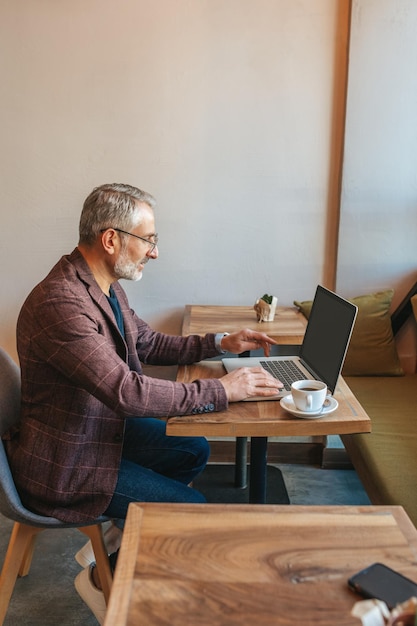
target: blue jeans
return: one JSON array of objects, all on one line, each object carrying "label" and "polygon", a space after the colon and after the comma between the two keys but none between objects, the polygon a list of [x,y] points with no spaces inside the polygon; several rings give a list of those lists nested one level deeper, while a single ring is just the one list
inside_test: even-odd
[{"label": "blue jeans", "polygon": [[133,417],[126,420],[122,457],[115,492],[109,505],[104,514],[120,521],[116,524],[122,528],[130,502],[171,502],[202,503],[207,502],[201,493],[187,486],[205,468],[210,452],[208,441],[203,437],[169,437],[165,435],[166,422],[152,418],[137,418]]}]

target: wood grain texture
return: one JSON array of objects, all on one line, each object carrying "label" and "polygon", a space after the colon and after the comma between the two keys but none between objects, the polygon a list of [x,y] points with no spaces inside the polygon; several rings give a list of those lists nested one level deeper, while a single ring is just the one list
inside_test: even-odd
[{"label": "wood grain texture", "polygon": [[281,344],[301,344],[303,339],[306,326],[306,319],[295,307],[277,307],[274,322],[258,322],[253,307],[247,306],[186,305],[183,320],[182,335],[187,336],[191,334],[203,335],[208,332],[234,332],[246,328],[266,333]]},{"label": "wood grain texture", "polygon": [[[339,401],[339,407],[335,412],[313,420],[295,418],[283,409],[278,401],[248,402],[231,403],[226,411],[200,414],[170,418],[167,423],[167,434],[187,436],[202,435],[207,437],[216,436],[303,436],[358,433],[371,431],[371,422],[369,417],[344,380],[340,376],[334,396]],[[203,361],[196,364],[179,367],[177,380],[187,382],[201,378],[221,377],[226,373],[221,361]]]},{"label": "wood grain texture", "polygon": [[177,626],[288,625],[341,626],[358,624],[349,614],[357,597],[347,589],[347,579],[353,573],[375,561],[382,561],[417,581],[417,532],[401,507],[328,507],[228,505],[136,504],[130,506],[105,626],[160,626],[164,625]]}]

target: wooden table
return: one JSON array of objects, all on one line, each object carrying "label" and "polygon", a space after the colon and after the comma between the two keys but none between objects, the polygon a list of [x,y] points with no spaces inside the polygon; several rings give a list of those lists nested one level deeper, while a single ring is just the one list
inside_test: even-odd
[{"label": "wooden table", "polygon": [[[295,418],[282,409],[279,401],[245,402],[231,403],[227,411],[193,415],[170,418],[167,423],[166,431],[167,435],[251,438],[250,482],[249,499],[251,503],[266,503],[267,437],[338,435],[372,431],[370,419],[341,376],[333,396],[339,401],[339,407],[335,412],[315,420]],[[251,313],[250,307],[238,307],[204,306],[188,305],[182,330],[184,335],[192,333],[202,334],[209,331],[216,332],[239,329],[245,320],[251,329],[259,326],[274,337],[280,342],[284,339],[293,344],[305,326],[305,321],[297,309],[289,307],[279,308],[274,322],[258,323]],[[201,378],[220,377],[226,374],[221,361],[204,361],[196,364],[179,367],[177,380],[188,382]]]},{"label": "wooden table", "polygon": [[[230,403],[226,411],[195,414],[169,418],[167,424],[167,434],[185,436],[252,436],[256,437],[281,436],[301,436],[346,434],[371,431],[371,420],[342,377],[340,377],[333,397],[338,400],[339,405],[336,411],[316,419],[306,419],[294,417],[282,408],[279,400],[239,402]],[[222,361],[201,361],[201,362],[179,368],[177,380],[187,382],[202,378],[218,378],[226,374]]]},{"label": "wooden table", "polygon": [[[186,305],[184,315],[182,329],[182,335],[187,336],[191,334],[203,335],[208,332],[232,332],[246,328],[265,332],[278,342],[279,346],[272,346],[272,354],[293,354],[297,352],[291,347],[301,345],[307,323],[305,318],[296,307],[277,307],[274,320],[270,322],[258,322],[253,307],[249,306],[191,305]],[[247,436],[236,436],[235,466],[235,486],[240,489],[247,486]],[[181,380],[182,374],[180,369],[179,377]],[[260,349],[257,354],[264,354]],[[250,355],[245,352],[242,356]]]},{"label": "wooden table", "polygon": [[303,339],[306,326],[306,318],[294,307],[277,307],[274,321],[268,322],[258,322],[253,307],[247,306],[187,305],[186,305],[183,319],[182,332],[183,337],[192,334],[204,335],[208,332],[232,332],[247,328],[265,332],[281,344],[301,344]]},{"label": "wooden table", "polygon": [[299,626],[357,626],[361,623],[350,615],[352,607],[361,598],[347,588],[347,578],[375,561],[381,561],[417,581],[417,532],[402,507],[348,507],[220,505],[146,504],[135,503],[130,506],[104,626]]},{"label": "wooden table", "polygon": [[[231,403],[226,411],[206,413],[169,418],[167,422],[166,431],[167,435],[216,437],[251,437],[251,445],[249,500],[253,503],[266,503],[267,438],[273,436],[277,437],[294,436],[314,436],[338,434],[348,434],[371,431],[371,420],[344,380],[340,377],[334,395],[339,404],[337,411],[317,419],[309,419],[295,418],[282,408],[279,401],[245,402]],[[203,361],[199,363],[179,368],[177,380],[188,382],[201,378],[220,377],[226,373],[221,361]]]}]

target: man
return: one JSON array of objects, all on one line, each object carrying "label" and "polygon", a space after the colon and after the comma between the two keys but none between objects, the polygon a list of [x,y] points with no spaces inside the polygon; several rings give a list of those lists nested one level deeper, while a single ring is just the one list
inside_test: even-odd
[{"label": "man", "polygon": [[[69,255],[62,257],[48,275],[29,295],[20,312],[17,328],[17,343],[22,375],[22,417],[18,431],[10,434],[7,449],[16,484],[25,505],[34,511],[69,522],[84,523],[104,514],[123,524],[129,503],[137,501],[204,502],[203,496],[188,485],[205,466],[210,451],[205,438],[166,437],[164,421],[155,418],[227,409],[228,403],[251,397],[275,395],[282,385],[260,368],[244,368],[218,379],[200,380],[186,384],[144,376],[141,364],[169,365],[190,363],[228,351],[236,353],[262,347],[267,356],[274,341],[264,333],[246,330],[230,334],[176,337],[154,331],[130,309],[126,295],[118,279],[139,280],[147,262],[158,257],[158,238],[155,230],[154,197],[130,185],[112,184],[98,187],[86,198],[80,219],[78,247]],[[104,618],[105,607],[101,592],[94,585],[94,573],[88,567],[76,580],[77,589],[101,622]],[[113,536],[109,550],[117,549],[117,540]]]}]

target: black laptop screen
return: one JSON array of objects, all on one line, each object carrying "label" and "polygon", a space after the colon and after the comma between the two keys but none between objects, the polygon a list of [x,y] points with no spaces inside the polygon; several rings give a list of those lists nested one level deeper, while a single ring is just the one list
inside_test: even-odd
[{"label": "black laptop screen", "polygon": [[339,374],[342,368],[357,312],[357,307],[343,298],[319,285],[317,288],[300,354],[300,358],[315,375],[326,383],[332,394],[336,386]]}]

